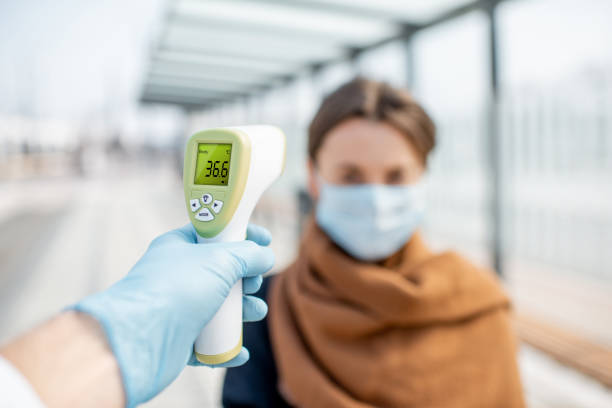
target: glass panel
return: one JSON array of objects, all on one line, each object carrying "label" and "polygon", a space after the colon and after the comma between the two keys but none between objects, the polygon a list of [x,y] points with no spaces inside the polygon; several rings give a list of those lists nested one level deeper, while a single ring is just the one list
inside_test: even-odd
[{"label": "glass panel", "polygon": [[179,1],[175,10],[176,16],[187,16],[205,19],[201,25],[205,26],[207,21],[214,23],[217,28],[223,27],[218,23],[227,23],[227,29],[248,29],[254,32],[275,30],[285,36],[301,34],[310,36],[314,39],[323,39],[329,42],[344,42],[355,46],[374,42],[379,39],[390,35],[396,27],[364,16],[359,17],[338,13],[330,13],[312,8],[292,7],[290,2],[283,4],[258,3],[251,1],[208,1],[204,2],[189,0]]},{"label": "glass panel", "polygon": [[501,78],[504,149],[508,156],[506,170],[510,207],[508,217],[507,244],[510,280],[519,311],[535,316],[601,343],[612,345],[612,335],[608,311],[611,307],[612,279],[612,72],[611,24],[612,5],[609,1],[589,0],[579,2],[543,0],[528,2],[507,2],[499,11],[501,56],[504,62]]},{"label": "glass panel", "polygon": [[168,49],[186,50],[215,53],[222,55],[241,56],[245,58],[268,59],[275,61],[319,61],[334,58],[342,54],[344,50],[338,47],[310,41],[299,41],[276,34],[259,34],[250,32],[237,32],[226,30],[203,29],[199,28],[171,25],[162,41],[161,46]]},{"label": "glass panel", "polygon": [[202,69],[205,65],[211,69],[216,68],[222,71],[227,68],[234,69],[247,68],[252,71],[271,74],[291,71],[294,66],[268,61],[247,59],[236,56],[232,57],[220,55],[212,55],[175,51],[158,51],[154,57],[154,64],[163,63],[176,64],[177,66],[192,67],[196,69]]},{"label": "glass panel", "polygon": [[182,88],[197,90],[203,90],[223,92],[239,92],[245,89],[244,84],[228,83],[224,83],[220,81],[201,81],[197,82],[178,78],[171,78],[149,77],[147,83],[154,85]]},{"label": "glass panel", "polygon": [[331,92],[343,83],[348,81],[357,74],[355,68],[350,62],[342,62],[333,64],[322,69],[318,76],[317,80],[315,82],[321,97]]},{"label": "glass panel", "polygon": [[415,37],[413,43],[415,66],[415,94],[435,120],[438,130],[437,145],[429,165],[429,177],[430,197],[426,231],[431,241],[440,247],[451,246],[469,254],[479,262],[489,262],[488,212],[487,159],[485,152],[486,141],[484,112],[487,80],[487,64],[486,45],[487,23],[483,13],[474,12],[459,19],[424,32]]},{"label": "glass panel", "polygon": [[410,65],[409,67],[410,56],[407,43],[404,39],[390,43],[365,53],[358,58],[358,69],[360,74],[374,79],[386,81],[395,86],[407,86],[408,84]]},{"label": "glass panel", "polygon": [[471,0],[405,0],[401,1],[393,0],[379,0],[375,1],[369,0],[328,0],[324,1],[316,0],[304,0],[316,4],[326,3],[346,7],[353,10],[362,10],[363,14],[369,11],[373,15],[384,16],[392,20],[398,19],[418,23],[423,23],[449,10],[471,2]]}]

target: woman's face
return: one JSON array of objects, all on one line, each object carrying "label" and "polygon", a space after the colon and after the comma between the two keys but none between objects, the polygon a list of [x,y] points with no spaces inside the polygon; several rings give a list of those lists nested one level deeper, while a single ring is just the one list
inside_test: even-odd
[{"label": "woman's face", "polygon": [[312,198],[317,199],[319,194],[317,179],[317,174],[327,182],[333,184],[347,185],[352,184],[377,184],[400,185],[415,183],[420,179],[424,171],[424,167],[415,148],[401,132],[385,122],[359,118],[351,118],[342,122],[331,130],[327,135],[317,153],[316,162],[309,161],[309,188]]}]

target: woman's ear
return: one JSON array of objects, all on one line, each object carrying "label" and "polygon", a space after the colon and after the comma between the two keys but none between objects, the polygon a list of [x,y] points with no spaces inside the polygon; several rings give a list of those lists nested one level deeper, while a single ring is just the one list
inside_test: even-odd
[{"label": "woman's ear", "polygon": [[316,202],[319,196],[319,187],[317,177],[317,173],[315,168],[315,164],[312,158],[309,158],[307,163],[308,171],[308,191],[313,202]]}]

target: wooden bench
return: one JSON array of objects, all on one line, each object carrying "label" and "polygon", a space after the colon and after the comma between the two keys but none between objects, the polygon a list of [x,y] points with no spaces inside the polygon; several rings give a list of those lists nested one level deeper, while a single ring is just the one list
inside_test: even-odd
[{"label": "wooden bench", "polygon": [[604,347],[567,330],[541,322],[524,315],[517,315],[515,319],[515,326],[520,340],[546,353],[562,363],[576,369],[597,380],[608,387],[612,387],[612,349]]}]

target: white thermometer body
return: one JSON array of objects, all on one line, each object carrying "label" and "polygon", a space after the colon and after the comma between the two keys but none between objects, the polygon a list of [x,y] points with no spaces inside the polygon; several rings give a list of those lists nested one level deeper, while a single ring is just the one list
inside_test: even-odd
[{"label": "white thermometer body", "polygon": [[[194,134],[187,143],[183,175],[185,198],[190,219],[198,235],[198,243],[242,241],[246,238],[246,231],[250,216],[261,195],[281,174],[284,166],[286,143],[284,134],[279,128],[267,125],[244,126],[209,129]],[[240,352],[242,345],[242,280],[231,289],[229,295],[213,318],[204,328],[194,344],[195,355],[200,362],[207,364],[219,364],[229,361]]]}]

